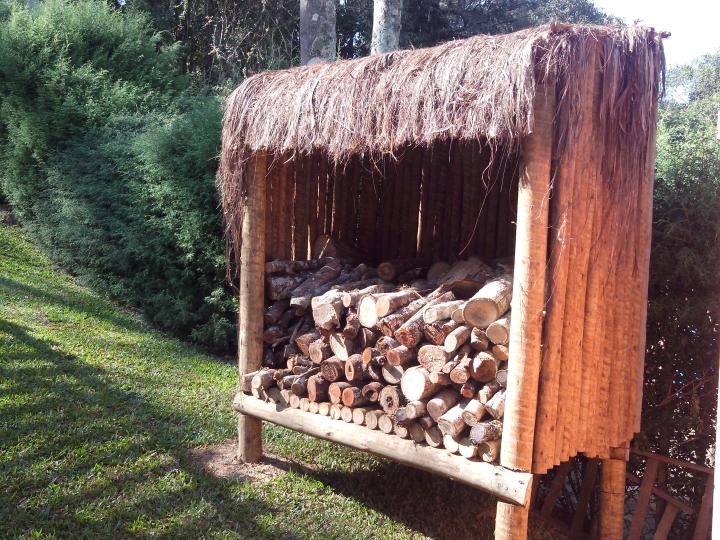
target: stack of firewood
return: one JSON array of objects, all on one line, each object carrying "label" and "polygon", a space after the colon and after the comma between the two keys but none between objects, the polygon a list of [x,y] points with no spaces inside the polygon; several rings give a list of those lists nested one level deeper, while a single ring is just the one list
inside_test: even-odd
[{"label": "stack of firewood", "polygon": [[390,261],[380,264],[377,269],[362,264],[354,266],[334,257],[307,261],[271,261],[266,264],[266,290],[269,304],[265,313],[263,369],[243,376],[242,390],[258,398],[375,429],[463,455],[494,463],[499,455],[506,387],[512,282],[511,267],[500,264],[489,265],[476,258],[455,262],[430,264],[418,259]]}]

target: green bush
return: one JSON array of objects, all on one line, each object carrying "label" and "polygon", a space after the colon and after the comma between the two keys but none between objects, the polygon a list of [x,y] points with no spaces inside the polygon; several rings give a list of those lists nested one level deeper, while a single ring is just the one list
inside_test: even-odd
[{"label": "green bush", "polygon": [[232,301],[223,285],[224,261],[217,196],[214,184],[221,120],[220,99],[179,73],[179,45],[164,43],[143,13],[119,13],[98,0],[50,0],[31,10],[15,5],[0,23],[0,188],[37,241],[61,264],[89,283],[126,304],[139,307],[153,324],[218,350],[228,350],[233,346]]}]

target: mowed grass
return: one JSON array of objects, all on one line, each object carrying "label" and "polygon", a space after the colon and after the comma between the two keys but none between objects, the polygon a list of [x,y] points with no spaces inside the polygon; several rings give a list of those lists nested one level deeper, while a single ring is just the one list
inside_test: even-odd
[{"label": "mowed grass", "polygon": [[[140,319],[78,285],[56,268],[26,239],[20,229],[0,226],[0,538],[133,538],[141,537],[201,538],[492,538],[494,502],[490,497],[450,481],[402,467],[273,426],[265,426],[266,450],[299,465],[263,481],[221,480],[195,467],[187,452],[192,447],[219,443],[235,436],[235,417],[230,408],[236,377],[234,366],[148,328]],[[530,537],[543,535],[535,526]]]}]

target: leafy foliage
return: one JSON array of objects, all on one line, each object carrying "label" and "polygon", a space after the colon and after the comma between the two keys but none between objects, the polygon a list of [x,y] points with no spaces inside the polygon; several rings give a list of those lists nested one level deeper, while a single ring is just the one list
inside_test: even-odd
[{"label": "leafy foliage", "polygon": [[642,441],[655,451],[696,462],[712,464],[715,435],[715,421],[717,401],[718,322],[720,315],[720,287],[717,270],[720,261],[720,142],[716,138],[716,121],[720,103],[720,53],[706,56],[696,63],[671,71],[668,83],[668,96],[662,104],[659,117],[649,311]]},{"label": "leafy foliage", "polygon": [[138,13],[121,14],[96,1],[49,0],[32,11],[16,6],[0,28],[0,187],[26,226],[54,258],[93,285],[128,304],[140,307],[157,326],[223,351],[230,349],[235,338],[231,317],[233,304],[223,285],[223,252],[214,180],[221,119],[219,98],[192,86],[190,78],[179,74],[179,46],[164,44],[145,15]]}]

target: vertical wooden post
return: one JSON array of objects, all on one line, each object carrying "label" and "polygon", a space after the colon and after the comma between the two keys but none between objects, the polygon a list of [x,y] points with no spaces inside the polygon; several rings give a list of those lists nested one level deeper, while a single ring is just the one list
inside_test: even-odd
[{"label": "vertical wooden post", "polygon": [[[263,345],[264,276],[265,254],[266,169],[266,154],[257,154],[249,168],[248,189],[248,197],[243,218],[239,294],[239,343],[238,352],[239,376],[261,368]],[[244,462],[258,462],[262,456],[261,420],[240,414],[238,420],[238,456]]]},{"label": "vertical wooden post", "polygon": [[610,458],[602,460],[599,506],[599,533],[598,538],[605,540],[622,540],[623,536],[626,468],[626,460]]},{"label": "vertical wooden post", "polygon": [[[509,364],[501,455],[501,465],[511,469],[528,471],[532,469],[533,446],[540,366],[546,267],[547,263],[548,213],[555,109],[555,85],[539,86],[534,101],[534,130],[523,142],[523,164],[518,189],[517,226],[512,308],[513,316],[509,345],[512,360]],[[495,539],[526,539],[529,508],[498,503],[495,533]]]}]

